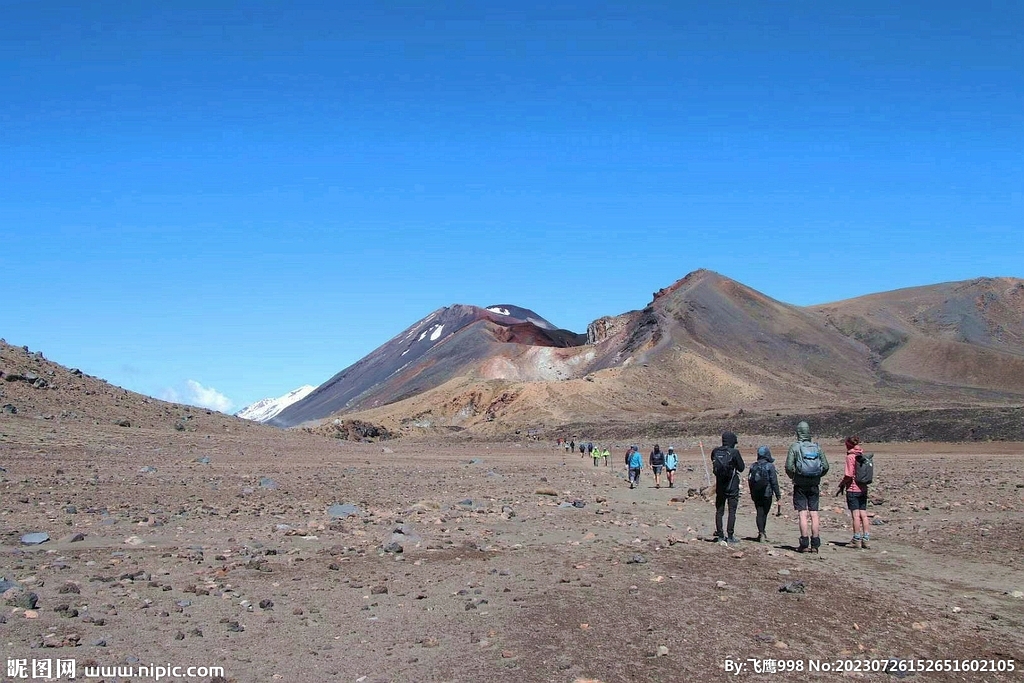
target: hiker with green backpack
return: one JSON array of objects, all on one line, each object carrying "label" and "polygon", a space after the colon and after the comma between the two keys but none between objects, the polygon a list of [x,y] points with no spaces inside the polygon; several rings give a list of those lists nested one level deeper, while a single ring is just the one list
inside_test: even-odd
[{"label": "hiker with green backpack", "polygon": [[758,533],[757,542],[762,543],[768,542],[766,531],[766,522],[771,509],[773,498],[777,503],[777,516],[781,514],[781,495],[778,480],[778,475],[774,463],[774,459],[768,446],[762,445],[757,449],[757,461],[750,467],[748,475],[748,488],[756,510],[756,521]]},{"label": "hiker with green backpack", "polygon": [[797,441],[792,444],[788,450],[785,469],[793,484],[793,499],[794,509],[798,512],[800,537],[798,551],[802,553],[810,552],[818,554],[820,546],[820,523],[819,518],[820,484],[821,478],[829,472],[829,464],[819,444],[812,441],[810,427],[806,421],[800,421],[796,427]]},{"label": "hiker with green backpack", "polygon": [[844,477],[841,481],[837,490],[837,496],[845,490],[848,509],[851,513],[853,529],[853,539],[846,547],[854,549],[868,549],[870,538],[870,522],[866,512],[867,504],[868,485],[873,481],[873,454],[863,452],[859,436],[851,436],[846,439],[845,443],[847,450]]}]

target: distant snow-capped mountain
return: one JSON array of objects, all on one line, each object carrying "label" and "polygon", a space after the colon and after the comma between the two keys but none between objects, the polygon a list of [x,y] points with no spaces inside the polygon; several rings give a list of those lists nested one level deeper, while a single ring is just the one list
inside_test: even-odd
[{"label": "distant snow-capped mountain", "polygon": [[266,398],[249,405],[234,414],[238,417],[262,423],[272,419],[288,406],[302,399],[312,392],[317,387],[309,385],[305,385],[277,398]]}]

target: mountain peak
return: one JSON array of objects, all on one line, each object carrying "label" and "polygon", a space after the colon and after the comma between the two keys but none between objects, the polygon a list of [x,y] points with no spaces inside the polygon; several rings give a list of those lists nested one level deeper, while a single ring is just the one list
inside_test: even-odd
[{"label": "mountain peak", "polygon": [[277,398],[266,398],[249,405],[234,414],[238,417],[258,422],[268,422],[288,406],[304,398],[317,388],[311,385],[305,385]]}]

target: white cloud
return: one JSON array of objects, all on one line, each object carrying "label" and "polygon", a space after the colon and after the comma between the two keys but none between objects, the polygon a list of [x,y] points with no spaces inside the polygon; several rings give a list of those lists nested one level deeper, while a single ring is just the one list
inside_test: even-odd
[{"label": "white cloud", "polygon": [[173,388],[166,388],[159,394],[159,399],[173,403],[181,403],[182,401],[181,396],[178,391]]},{"label": "white cloud", "polygon": [[233,402],[227,397],[216,390],[215,388],[202,386],[199,382],[189,379],[186,383],[189,391],[188,402],[194,405],[221,412],[228,413],[234,406]]},{"label": "white cloud", "polygon": [[161,392],[159,397],[163,400],[175,403],[182,403],[226,413],[230,412],[234,405],[233,401],[212,387],[205,387],[197,381],[189,379],[181,392],[178,388],[170,387],[165,389]]}]

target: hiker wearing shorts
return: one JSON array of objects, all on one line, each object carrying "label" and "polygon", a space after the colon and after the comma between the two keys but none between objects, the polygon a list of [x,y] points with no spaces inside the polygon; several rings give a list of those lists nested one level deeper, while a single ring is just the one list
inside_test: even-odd
[{"label": "hiker wearing shorts", "polygon": [[859,437],[851,436],[846,439],[845,444],[847,449],[844,476],[839,485],[837,495],[845,490],[847,506],[851,513],[853,530],[853,537],[846,547],[856,549],[868,549],[870,538],[870,523],[867,513],[868,484],[857,480],[857,464],[865,458]]},{"label": "hiker wearing shorts", "polygon": [[829,463],[819,445],[812,441],[810,427],[806,421],[801,421],[796,427],[797,441],[792,444],[788,451],[785,469],[793,484],[793,508],[798,512],[800,537],[798,551],[818,553],[820,546],[820,525],[819,514],[820,492],[820,480],[829,470]]},{"label": "hiker wearing shorts", "polygon": [[[715,536],[720,541],[725,541],[729,544],[734,544],[739,542],[734,535],[736,516],[739,498],[740,484],[739,473],[744,471],[745,465],[737,448],[738,438],[734,433],[727,431],[722,433],[722,445],[713,450],[711,456],[716,482],[716,529]],[[726,528],[723,532],[723,518],[725,514],[726,505],[728,505],[728,519]]]},{"label": "hiker wearing shorts", "polygon": [[748,487],[756,512],[756,522],[758,533],[758,543],[767,543],[766,524],[773,500],[778,501],[777,515],[781,515],[781,495],[778,480],[778,475],[774,463],[774,459],[768,446],[759,446],[757,453],[757,460],[750,468],[748,476]]},{"label": "hiker wearing shorts", "polygon": [[661,475],[665,465],[665,454],[660,450],[660,445],[655,444],[653,451],[649,454],[649,461],[653,474],[656,488],[660,488]]},{"label": "hiker wearing shorts", "polygon": [[674,446],[670,446],[665,457],[665,462],[666,474],[669,485],[669,488],[674,488],[675,479],[675,475],[678,465],[678,457],[674,450]]},{"label": "hiker wearing shorts", "polygon": [[606,467],[610,466],[610,452],[608,448],[604,448],[601,454],[603,460]]}]

